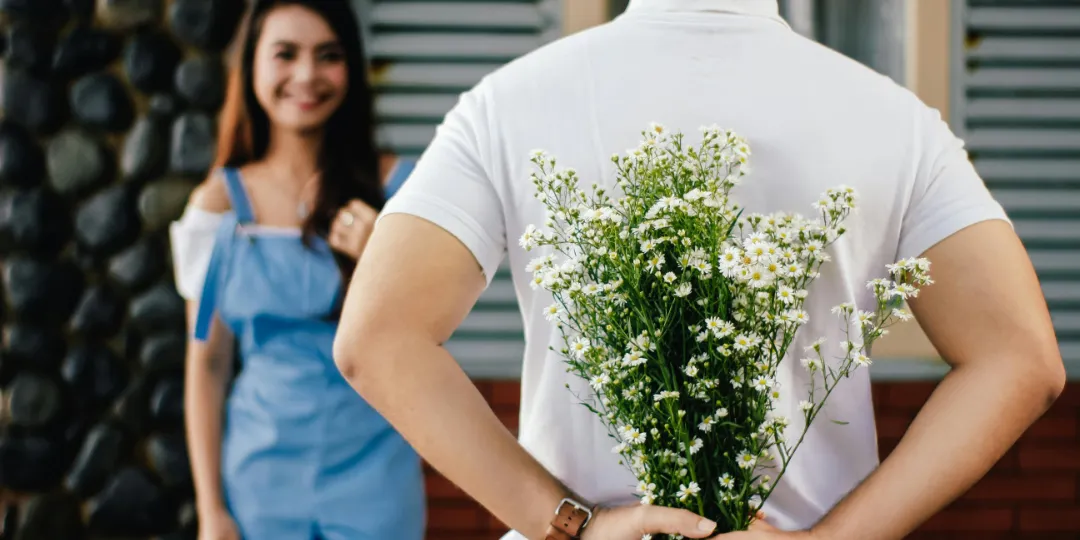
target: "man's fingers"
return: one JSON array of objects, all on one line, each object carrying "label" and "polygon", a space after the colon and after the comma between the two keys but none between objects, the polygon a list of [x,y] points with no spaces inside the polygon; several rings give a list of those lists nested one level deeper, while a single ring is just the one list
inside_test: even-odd
[{"label": "man's fingers", "polygon": [[759,513],[757,517],[753,521],[748,528],[749,531],[768,532],[777,532],[780,530],[767,522],[764,518],[764,514]]},{"label": "man's fingers", "polygon": [[715,529],[715,523],[698,515],[686,510],[655,506],[639,506],[639,526],[641,534],[680,534],[689,538],[707,538]]}]

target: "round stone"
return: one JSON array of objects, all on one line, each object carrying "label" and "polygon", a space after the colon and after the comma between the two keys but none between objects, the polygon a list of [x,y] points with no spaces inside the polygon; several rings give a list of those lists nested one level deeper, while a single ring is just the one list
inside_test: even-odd
[{"label": "round stone", "polygon": [[108,182],[109,178],[110,157],[106,148],[99,140],[82,130],[76,129],[69,129],[58,134],[49,141],[47,149],[47,165],[51,187],[60,194],[71,197],[77,197],[90,193]]},{"label": "round stone", "polygon": [[148,180],[161,174],[165,171],[167,164],[169,130],[165,123],[155,118],[143,117],[138,120],[133,128],[128,134],[124,144],[121,159],[121,171],[124,177],[129,180]]},{"label": "round stone", "polygon": [[64,86],[59,82],[38,78],[27,72],[17,69],[6,69],[3,78],[3,101],[6,118],[22,125],[39,135],[47,135],[52,133],[63,125],[68,115],[67,103],[64,97]]},{"label": "round stone", "polygon": [[68,207],[62,199],[47,189],[39,187],[26,190],[13,191],[0,198],[0,242],[3,252],[18,250],[44,256],[54,255],[70,240],[72,233]]},{"label": "round stone", "polygon": [[150,381],[143,376],[139,376],[131,382],[116,401],[113,407],[113,416],[121,422],[132,432],[141,435],[145,435],[149,424],[149,404],[150,394],[153,388]]},{"label": "round stone", "polygon": [[166,270],[166,259],[165,250],[161,243],[152,236],[145,236],[136,243],[111,259],[108,265],[108,275],[110,279],[120,285],[130,293],[140,292],[157,280]]},{"label": "round stone", "polygon": [[56,381],[33,372],[23,372],[17,375],[5,392],[9,401],[8,408],[12,424],[19,426],[31,428],[42,428],[51,424],[58,420],[63,408],[62,392]]},{"label": "round stone", "polygon": [[0,477],[5,487],[17,492],[38,493],[48,491],[58,485],[63,477],[67,462],[67,452],[60,441],[35,435],[21,435],[9,432],[0,438]]},{"label": "round stone", "polygon": [[0,350],[0,386],[8,386],[21,369],[17,362],[16,362]]},{"label": "round stone", "polygon": [[0,0],[0,12],[4,12],[19,17],[31,18],[41,20],[54,19],[61,8],[61,4],[59,0]]},{"label": "round stone", "polygon": [[48,371],[56,368],[64,357],[66,342],[63,335],[54,326],[42,326],[17,323],[10,326],[7,330],[7,337],[8,347],[4,359],[5,363],[10,363],[30,367],[43,371]]},{"label": "round stone", "polygon": [[154,23],[161,19],[163,0],[98,0],[98,15],[103,24],[111,28],[127,30],[140,26]]},{"label": "round stone", "polygon": [[119,357],[105,345],[89,341],[75,345],[63,360],[60,369],[61,376],[69,387],[75,402],[80,408],[94,410],[107,406],[122,395],[129,380],[128,370]]},{"label": "round stone", "polygon": [[110,132],[122,132],[129,128],[134,118],[134,104],[120,80],[110,73],[100,72],[79,79],[72,88],[70,105],[75,118],[84,126],[92,129]]},{"label": "round stone", "polygon": [[65,481],[65,487],[80,498],[89,498],[98,493],[109,479],[123,464],[131,452],[131,440],[120,426],[107,422],[96,425],[88,434]]},{"label": "round stone", "polygon": [[44,177],[45,169],[45,160],[44,153],[32,136],[24,127],[5,119],[0,121],[0,186],[30,187],[39,185]]},{"label": "round stone", "polygon": [[180,217],[196,184],[184,179],[168,179],[148,184],[144,187],[138,202],[140,215],[146,230],[157,231],[166,229],[169,224]]},{"label": "round stone", "polygon": [[212,51],[221,51],[231,42],[244,11],[244,4],[233,0],[173,0],[168,15],[168,23],[170,30],[182,40],[197,47]]},{"label": "round stone", "polygon": [[120,184],[106,189],[90,198],[78,209],[75,219],[77,241],[84,249],[98,257],[108,257],[117,253],[130,245],[140,236],[140,224],[132,191],[128,184]]},{"label": "round stone", "polygon": [[149,101],[149,110],[150,114],[159,119],[170,119],[176,115],[179,110],[179,105],[178,101],[172,94],[160,93],[152,96]]},{"label": "round stone", "polygon": [[31,498],[25,507],[25,516],[17,531],[11,537],[17,540],[48,539],[76,539],[83,538],[85,534],[80,504],[77,498],[70,494],[61,492],[56,492],[39,495]]},{"label": "round stone", "polygon": [[99,273],[103,264],[103,257],[96,255],[85,246],[76,242],[73,247],[72,252],[72,257],[80,269],[87,275],[94,275]]},{"label": "round stone", "polygon": [[71,319],[71,330],[84,336],[102,339],[111,337],[119,331],[126,311],[126,305],[123,299],[103,285],[95,285],[86,291],[75,310],[74,314]]},{"label": "round stone", "polygon": [[3,268],[4,281],[6,296],[14,314],[20,321],[56,324],[67,320],[76,306],[83,287],[83,275],[72,261],[50,262],[22,256],[9,258]]},{"label": "round stone", "polygon": [[179,524],[179,528],[168,535],[161,538],[161,540],[195,540],[198,534],[197,513],[195,502],[190,500],[180,506],[178,514]]},{"label": "round stone", "polygon": [[174,121],[172,129],[170,159],[170,170],[176,174],[204,178],[211,168],[215,155],[216,130],[213,119],[205,113],[189,112],[181,115]]},{"label": "round stone", "polygon": [[84,23],[93,21],[94,16],[95,4],[95,0],[64,0],[65,5],[70,15],[78,21]]},{"label": "round stone", "polygon": [[162,280],[132,300],[129,307],[129,324],[144,335],[148,335],[153,333],[175,331],[184,332],[186,321],[184,300],[179,296],[171,282]]},{"label": "round stone", "polygon": [[[3,518],[3,531],[13,531],[17,535],[20,525],[19,507],[16,505],[8,505],[4,512]],[[181,539],[169,539],[172,540],[183,540]],[[197,539],[197,535],[192,537]],[[20,538],[19,540],[25,540]]]},{"label": "round stone", "polygon": [[53,53],[53,38],[42,25],[24,21],[17,21],[8,28],[6,64],[12,67],[22,68],[37,75],[46,76],[49,70]]},{"label": "round stone", "polygon": [[213,111],[221,107],[224,100],[225,86],[224,68],[218,58],[211,56],[201,56],[187,60],[180,64],[176,72],[175,84],[178,94],[189,103],[196,107],[204,110]]},{"label": "round stone", "polygon": [[190,485],[192,479],[184,432],[176,430],[152,436],[147,442],[147,453],[151,467],[156,471],[167,487],[172,488]]},{"label": "round stone", "polygon": [[181,333],[166,333],[151,336],[145,340],[141,347],[139,356],[142,367],[148,372],[155,372],[177,370],[182,370],[184,366],[186,346],[186,336]]},{"label": "round stone", "polygon": [[110,479],[102,491],[89,502],[89,528],[94,533],[106,536],[138,537],[157,536],[170,531],[176,527],[176,504],[172,502],[160,484],[157,483],[150,472],[142,468],[128,467],[120,470]]},{"label": "round stone", "polygon": [[120,50],[121,42],[115,35],[89,26],[77,26],[62,39],[53,58],[53,70],[55,75],[66,78],[80,77],[104,68],[118,57]]},{"label": "round stone", "polygon": [[183,420],[184,414],[183,381],[181,377],[168,377],[161,380],[156,387],[151,397],[150,410],[153,417],[159,425],[171,426],[180,424]]},{"label": "round stone", "polygon": [[167,90],[171,88],[176,67],[181,58],[181,50],[166,34],[151,29],[136,34],[130,41],[123,54],[123,64],[129,80],[137,89],[147,93]]}]

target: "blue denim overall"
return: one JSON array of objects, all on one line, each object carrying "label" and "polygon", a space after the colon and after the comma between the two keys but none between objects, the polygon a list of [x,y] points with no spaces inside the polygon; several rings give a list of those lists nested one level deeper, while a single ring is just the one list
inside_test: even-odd
[{"label": "blue denim overall", "polygon": [[[401,436],[347,384],[332,360],[332,343],[338,323],[326,319],[345,288],[327,242],[317,237],[304,247],[298,229],[253,228],[256,219],[237,170],[225,169],[224,176],[232,207],[218,230],[197,315],[195,339],[206,339],[215,312],[236,337],[242,366],[227,399],[221,464],[223,487],[228,507],[246,540],[422,540],[425,524],[425,496],[420,459]],[[397,169],[388,191],[394,191],[411,171],[411,164],[403,163]]]}]

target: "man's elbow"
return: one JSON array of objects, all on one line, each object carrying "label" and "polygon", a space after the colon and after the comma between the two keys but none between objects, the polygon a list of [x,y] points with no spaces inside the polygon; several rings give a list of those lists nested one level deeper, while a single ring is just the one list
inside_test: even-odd
[{"label": "man's elbow", "polygon": [[1067,373],[1063,362],[1055,347],[1054,353],[1046,363],[1046,367],[1042,371],[1041,380],[1047,408],[1064,392],[1067,384]]},{"label": "man's elbow", "polygon": [[366,370],[366,365],[372,356],[371,350],[375,344],[370,342],[366,346],[360,345],[366,341],[362,337],[367,332],[359,331],[351,331],[343,332],[339,331],[334,339],[332,352],[335,365],[341,374],[351,385],[359,390],[358,385],[365,378],[363,374]]},{"label": "man's elbow", "polygon": [[1044,347],[1034,355],[1025,355],[1017,367],[1021,378],[1026,381],[1031,397],[1035,403],[1041,402],[1047,410],[1058,398],[1063,392],[1067,383],[1067,373],[1056,341]]}]

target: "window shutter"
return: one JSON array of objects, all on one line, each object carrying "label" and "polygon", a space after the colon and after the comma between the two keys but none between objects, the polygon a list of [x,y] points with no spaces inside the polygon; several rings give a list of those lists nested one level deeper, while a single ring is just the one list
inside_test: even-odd
[{"label": "window shutter", "polygon": [[[379,140],[384,147],[400,156],[417,157],[431,140],[444,115],[454,106],[460,95],[500,66],[561,36],[560,0],[419,1],[391,0],[369,2],[361,12],[366,19],[369,54],[373,65]],[[524,348],[523,324],[509,270],[505,263],[468,317],[445,346],[473,377],[511,378],[519,376]]]},{"label": "window shutter", "polygon": [[955,130],[966,139],[972,161],[996,197],[1002,202],[1032,258],[1052,314],[1063,357],[1068,362],[1080,361],[1080,4],[1075,0],[962,0],[954,3],[955,15],[952,117]]}]

